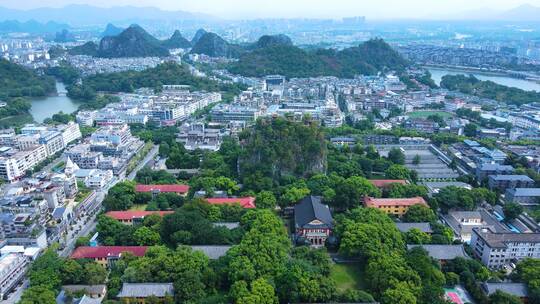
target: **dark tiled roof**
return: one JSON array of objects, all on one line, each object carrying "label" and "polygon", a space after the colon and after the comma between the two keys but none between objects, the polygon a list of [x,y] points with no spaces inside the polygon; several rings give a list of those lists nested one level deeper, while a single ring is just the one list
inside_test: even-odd
[{"label": "dark tiled roof", "polygon": [[409,250],[416,247],[421,247],[426,250],[431,257],[440,260],[451,260],[460,257],[465,258],[469,258],[464,249],[463,245],[406,245]]},{"label": "dark tiled roof", "polygon": [[321,197],[315,196],[307,196],[302,199],[299,203],[294,206],[295,214],[295,223],[296,227],[306,227],[311,222],[315,220],[319,220],[330,228],[334,227],[333,226],[333,219],[330,210],[328,206],[321,203]]},{"label": "dark tiled roof", "polygon": [[508,243],[514,242],[523,243],[540,243],[540,233],[514,233],[510,232],[504,233],[495,233],[490,229],[486,229],[474,228],[473,232],[480,236],[491,248],[506,248]]},{"label": "dark tiled roof", "polygon": [[150,296],[163,297],[174,294],[174,289],[172,283],[124,283],[121,290],[117,297],[122,298],[145,298]]},{"label": "dark tiled roof", "polygon": [[206,246],[189,246],[195,251],[200,251],[204,253],[209,259],[217,259],[225,255],[227,252],[232,246],[216,246],[218,245],[213,246],[207,245],[209,246],[204,245]]},{"label": "dark tiled roof", "polygon": [[396,223],[397,228],[402,232],[407,232],[412,229],[416,228],[425,233],[431,233],[433,232],[431,228],[431,226],[429,222],[420,222],[418,223]]}]

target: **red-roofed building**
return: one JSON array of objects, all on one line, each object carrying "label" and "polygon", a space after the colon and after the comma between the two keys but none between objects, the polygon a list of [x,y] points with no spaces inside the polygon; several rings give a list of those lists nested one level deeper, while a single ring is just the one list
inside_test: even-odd
[{"label": "red-roofed building", "polygon": [[375,179],[373,180],[368,180],[376,187],[382,189],[390,187],[390,185],[395,184],[400,184],[405,185],[409,183],[405,180],[393,180],[379,179]]},{"label": "red-roofed building", "polygon": [[146,246],[98,246],[94,247],[86,246],[82,246],[75,249],[71,256],[72,259],[90,259],[105,267],[111,266],[115,262],[121,257],[123,253],[130,253],[137,257],[141,257],[145,255],[147,248]]},{"label": "red-roofed building", "polygon": [[380,209],[388,214],[392,214],[400,216],[407,212],[409,208],[414,205],[420,204],[426,206],[428,206],[426,202],[422,197],[406,198],[380,198],[364,197],[364,206],[368,207]]},{"label": "red-roofed building", "polygon": [[143,221],[145,217],[153,214],[157,214],[163,217],[165,215],[170,214],[175,212],[173,211],[111,211],[106,213],[106,216],[110,217],[128,225],[133,225],[134,222],[139,223]]},{"label": "red-roofed building", "polygon": [[135,188],[136,193],[137,192],[146,192],[151,193],[154,195],[161,193],[175,193],[182,196],[186,196],[189,191],[190,187],[187,185],[174,184],[166,185],[146,185],[138,184]]},{"label": "red-roofed building", "polygon": [[207,198],[206,201],[210,204],[214,204],[218,205],[225,204],[240,204],[242,207],[247,209],[256,208],[255,201],[255,197],[243,197],[241,198]]}]

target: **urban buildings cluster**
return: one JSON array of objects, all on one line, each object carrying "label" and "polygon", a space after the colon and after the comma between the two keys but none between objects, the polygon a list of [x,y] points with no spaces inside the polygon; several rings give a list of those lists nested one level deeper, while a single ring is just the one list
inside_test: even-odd
[{"label": "urban buildings cluster", "polygon": [[0,174],[0,178],[11,183],[23,177],[27,171],[32,169],[47,158],[53,157],[64,149],[71,143],[82,137],[78,124],[71,122],[65,125],[48,126],[27,125],[20,130],[21,134],[16,134],[13,129],[4,130],[0,136]]}]

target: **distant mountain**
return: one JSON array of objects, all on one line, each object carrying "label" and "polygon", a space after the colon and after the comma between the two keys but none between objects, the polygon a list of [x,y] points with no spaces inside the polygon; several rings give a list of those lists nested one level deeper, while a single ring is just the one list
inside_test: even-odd
[{"label": "distant mountain", "polygon": [[54,41],[59,43],[72,42],[76,41],[75,36],[70,32],[66,29],[64,29],[61,31],[56,33],[56,35]]},{"label": "distant mountain", "polygon": [[231,64],[228,68],[232,73],[248,76],[261,76],[273,74],[279,74],[290,78],[295,77],[335,76],[351,78],[358,74],[373,75],[380,71],[393,70],[403,70],[409,63],[403,58],[385,42],[380,39],[373,39],[356,46],[339,51],[331,49],[321,49],[313,51],[307,51],[293,45],[283,44],[272,45],[247,52],[240,56],[239,61]]},{"label": "distant mountain", "polygon": [[529,4],[525,4],[515,8],[499,14],[496,18],[500,20],[511,21],[540,21],[540,8]]},{"label": "distant mountain", "polygon": [[493,9],[489,7],[466,11],[451,15],[441,15],[435,17],[438,19],[463,20],[492,21],[508,21],[521,22],[540,21],[540,7],[528,4],[526,4],[504,11]]},{"label": "distant mountain", "polygon": [[101,40],[98,51],[98,56],[107,58],[130,57],[148,57],[152,56],[163,57],[169,55],[169,51],[161,45],[161,41],[157,39],[148,33],[141,27],[137,25],[132,25],[117,36],[113,36],[105,37]]},{"label": "distant mountain", "polygon": [[184,38],[180,32],[180,31],[176,30],[170,38],[162,42],[162,46],[163,46],[168,49],[188,48],[191,47],[191,42],[185,38]]},{"label": "distant mountain", "polygon": [[85,44],[71,48],[68,52],[71,55],[79,55],[98,56],[98,50],[99,46],[96,43],[92,42],[87,42]]},{"label": "distant mountain", "polygon": [[100,36],[102,37],[113,36],[119,35],[125,29],[118,27],[117,27],[110,23],[108,23],[105,30],[101,34]]},{"label": "distant mountain", "polygon": [[0,20],[14,20],[25,21],[33,19],[42,22],[53,21],[68,23],[75,26],[103,24],[111,22],[117,22],[121,21],[136,22],[143,20],[175,21],[180,20],[213,20],[217,18],[204,14],[181,11],[167,11],[152,7],[119,6],[107,8],[96,7],[89,5],[69,5],[61,8],[53,8],[47,7],[28,10],[23,10],[4,8],[0,8]]},{"label": "distant mountain", "polygon": [[34,20],[30,20],[25,22],[21,22],[16,20],[7,20],[0,23],[0,32],[22,32],[34,34],[52,33],[56,33],[61,31],[65,29],[70,29],[69,25],[65,24],[58,23],[50,21],[46,23],[41,23]]},{"label": "distant mountain", "polygon": [[207,33],[207,31],[201,28],[202,29],[197,30],[197,31],[193,37],[190,44],[195,45],[203,35]]},{"label": "distant mountain", "polygon": [[193,46],[191,52],[195,54],[204,54],[213,57],[229,57],[227,58],[238,57],[244,51],[240,46],[236,45],[230,44],[217,34],[208,32],[203,34]]},{"label": "distant mountain", "polygon": [[293,44],[292,40],[288,36],[283,34],[278,34],[280,35],[265,35],[260,37],[258,41],[254,44],[254,48],[264,48],[266,47],[279,45],[292,46]]}]

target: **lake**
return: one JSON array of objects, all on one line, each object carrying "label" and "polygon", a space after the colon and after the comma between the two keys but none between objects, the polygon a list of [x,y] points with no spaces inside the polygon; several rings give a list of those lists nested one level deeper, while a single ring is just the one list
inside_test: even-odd
[{"label": "lake", "polygon": [[531,81],[504,76],[497,76],[478,73],[463,70],[463,71],[451,69],[433,68],[428,68],[429,72],[432,74],[432,78],[438,86],[443,76],[448,75],[455,75],[462,74],[467,75],[472,74],[477,78],[484,81],[492,81],[498,84],[504,85],[509,87],[513,87],[528,91],[535,91],[540,92],[540,84],[535,82]]},{"label": "lake", "polygon": [[65,113],[71,113],[77,110],[80,103],[76,102],[70,98],[66,96],[67,91],[63,83],[57,81],[56,84],[57,94],[52,96],[36,98],[31,98],[31,106],[30,113],[35,121],[39,123],[43,122],[47,118],[52,117],[52,115],[57,113],[61,111]]}]

